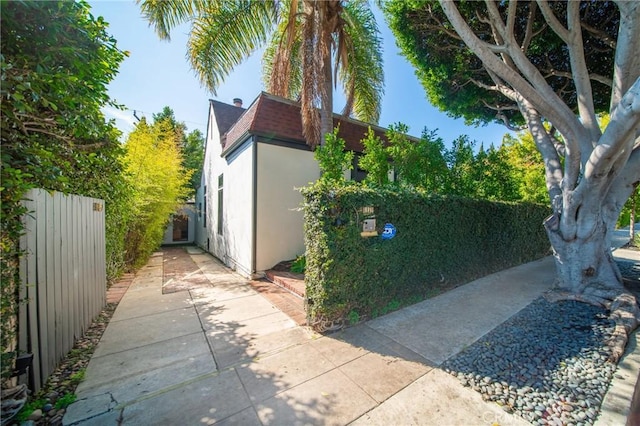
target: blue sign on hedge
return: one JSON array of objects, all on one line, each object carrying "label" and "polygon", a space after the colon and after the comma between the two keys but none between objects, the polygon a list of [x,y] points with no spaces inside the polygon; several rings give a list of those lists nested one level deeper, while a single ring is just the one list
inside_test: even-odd
[{"label": "blue sign on hedge", "polygon": [[382,239],[392,239],[396,234],[396,229],[394,225],[390,223],[386,223],[383,229],[381,236]]}]

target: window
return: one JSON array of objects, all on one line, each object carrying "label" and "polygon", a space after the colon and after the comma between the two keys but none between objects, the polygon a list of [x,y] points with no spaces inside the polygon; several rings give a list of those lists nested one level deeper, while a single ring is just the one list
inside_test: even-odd
[{"label": "window", "polygon": [[367,171],[363,170],[359,166],[360,159],[363,155],[359,153],[356,153],[353,158],[351,173],[351,180],[358,182],[362,182],[367,176]]},{"label": "window", "polygon": [[218,222],[217,226],[218,234],[223,235],[223,173],[218,178],[218,218],[217,216]]},{"label": "window", "polygon": [[203,200],[204,204],[203,209],[203,227],[207,228],[206,227],[207,217],[206,211],[207,207],[207,198],[206,194],[207,190],[207,186],[205,184],[203,192],[204,195]]}]

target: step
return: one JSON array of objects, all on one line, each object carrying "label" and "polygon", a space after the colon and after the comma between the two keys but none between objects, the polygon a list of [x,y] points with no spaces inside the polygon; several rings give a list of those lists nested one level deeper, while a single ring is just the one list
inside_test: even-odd
[{"label": "step", "polygon": [[305,298],[305,288],[304,275],[285,271],[267,270],[265,273],[267,279],[277,285],[284,288],[293,293],[301,297]]}]

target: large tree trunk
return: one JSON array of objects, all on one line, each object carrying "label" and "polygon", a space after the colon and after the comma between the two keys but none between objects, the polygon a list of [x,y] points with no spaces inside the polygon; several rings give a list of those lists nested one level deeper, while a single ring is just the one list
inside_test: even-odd
[{"label": "large tree trunk", "polygon": [[621,291],[623,287],[620,273],[611,253],[611,232],[615,224],[606,224],[602,219],[595,227],[592,234],[585,238],[575,238],[569,241],[564,240],[560,230],[555,231],[547,228],[548,235],[553,247],[558,272],[557,287],[562,290],[577,293],[586,296],[591,295],[600,298],[603,291],[607,294],[611,291]]},{"label": "large tree trunk", "polygon": [[557,270],[557,279],[554,288],[544,296],[550,301],[567,300],[575,300],[603,307],[610,311],[610,317],[616,324],[614,334],[609,342],[612,351],[610,359],[616,361],[622,356],[630,333],[637,328],[640,321],[640,311],[635,297],[624,287],[619,269],[613,257],[611,247],[612,233],[615,228],[615,221],[603,219],[603,214],[596,217],[584,217],[579,220],[593,222],[593,230],[589,235],[569,240],[563,238],[562,229],[557,216],[550,217],[544,224],[553,247]]},{"label": "large tree trunk", "polygon": [[332,35],[337,25],[337,21],[339,17],[340,1],[327,1],[322,4],[322,17],[321,21],[323,42],[321,43],[322,49],[322,76],[320,122],[320,129],[321,133],[320,144],[324,146],[326,134],[333,132],[333,84],[332,49],[333,40]]},{"label": "large tree trunk", "polygon": [[320,116],[321,118],[321,137],[320,144],[324,146],[327,133],[332,133],[333,129],[333,94],[331,60],[330,55],[324,60],[324,70],[325,78],[322,96]]},{"label": "large tree trunk", "polygon": [[636,188],[633,195],[632,196],[632,203],[631,207],[630,216],[629,231],[630,245],[635,245],[634,242],[635,232],[636,210],[636,192],[638,189]]}]

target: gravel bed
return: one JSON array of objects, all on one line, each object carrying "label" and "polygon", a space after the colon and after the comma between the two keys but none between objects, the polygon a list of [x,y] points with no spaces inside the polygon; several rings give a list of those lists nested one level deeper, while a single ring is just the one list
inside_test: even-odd
[{"label": "gravel bed", "polygon": [[610,351],[605,344],[614,327],[605,310],[579,302],[567,301],[551,303],[540,297],[503,324],[442,365],[445,371],[457,377],[462,384],[480,392],[484,400],[497,402],[506,411],[517,415],[534,424],[543,425],[593,425],[617,365],[607,361]]}]

